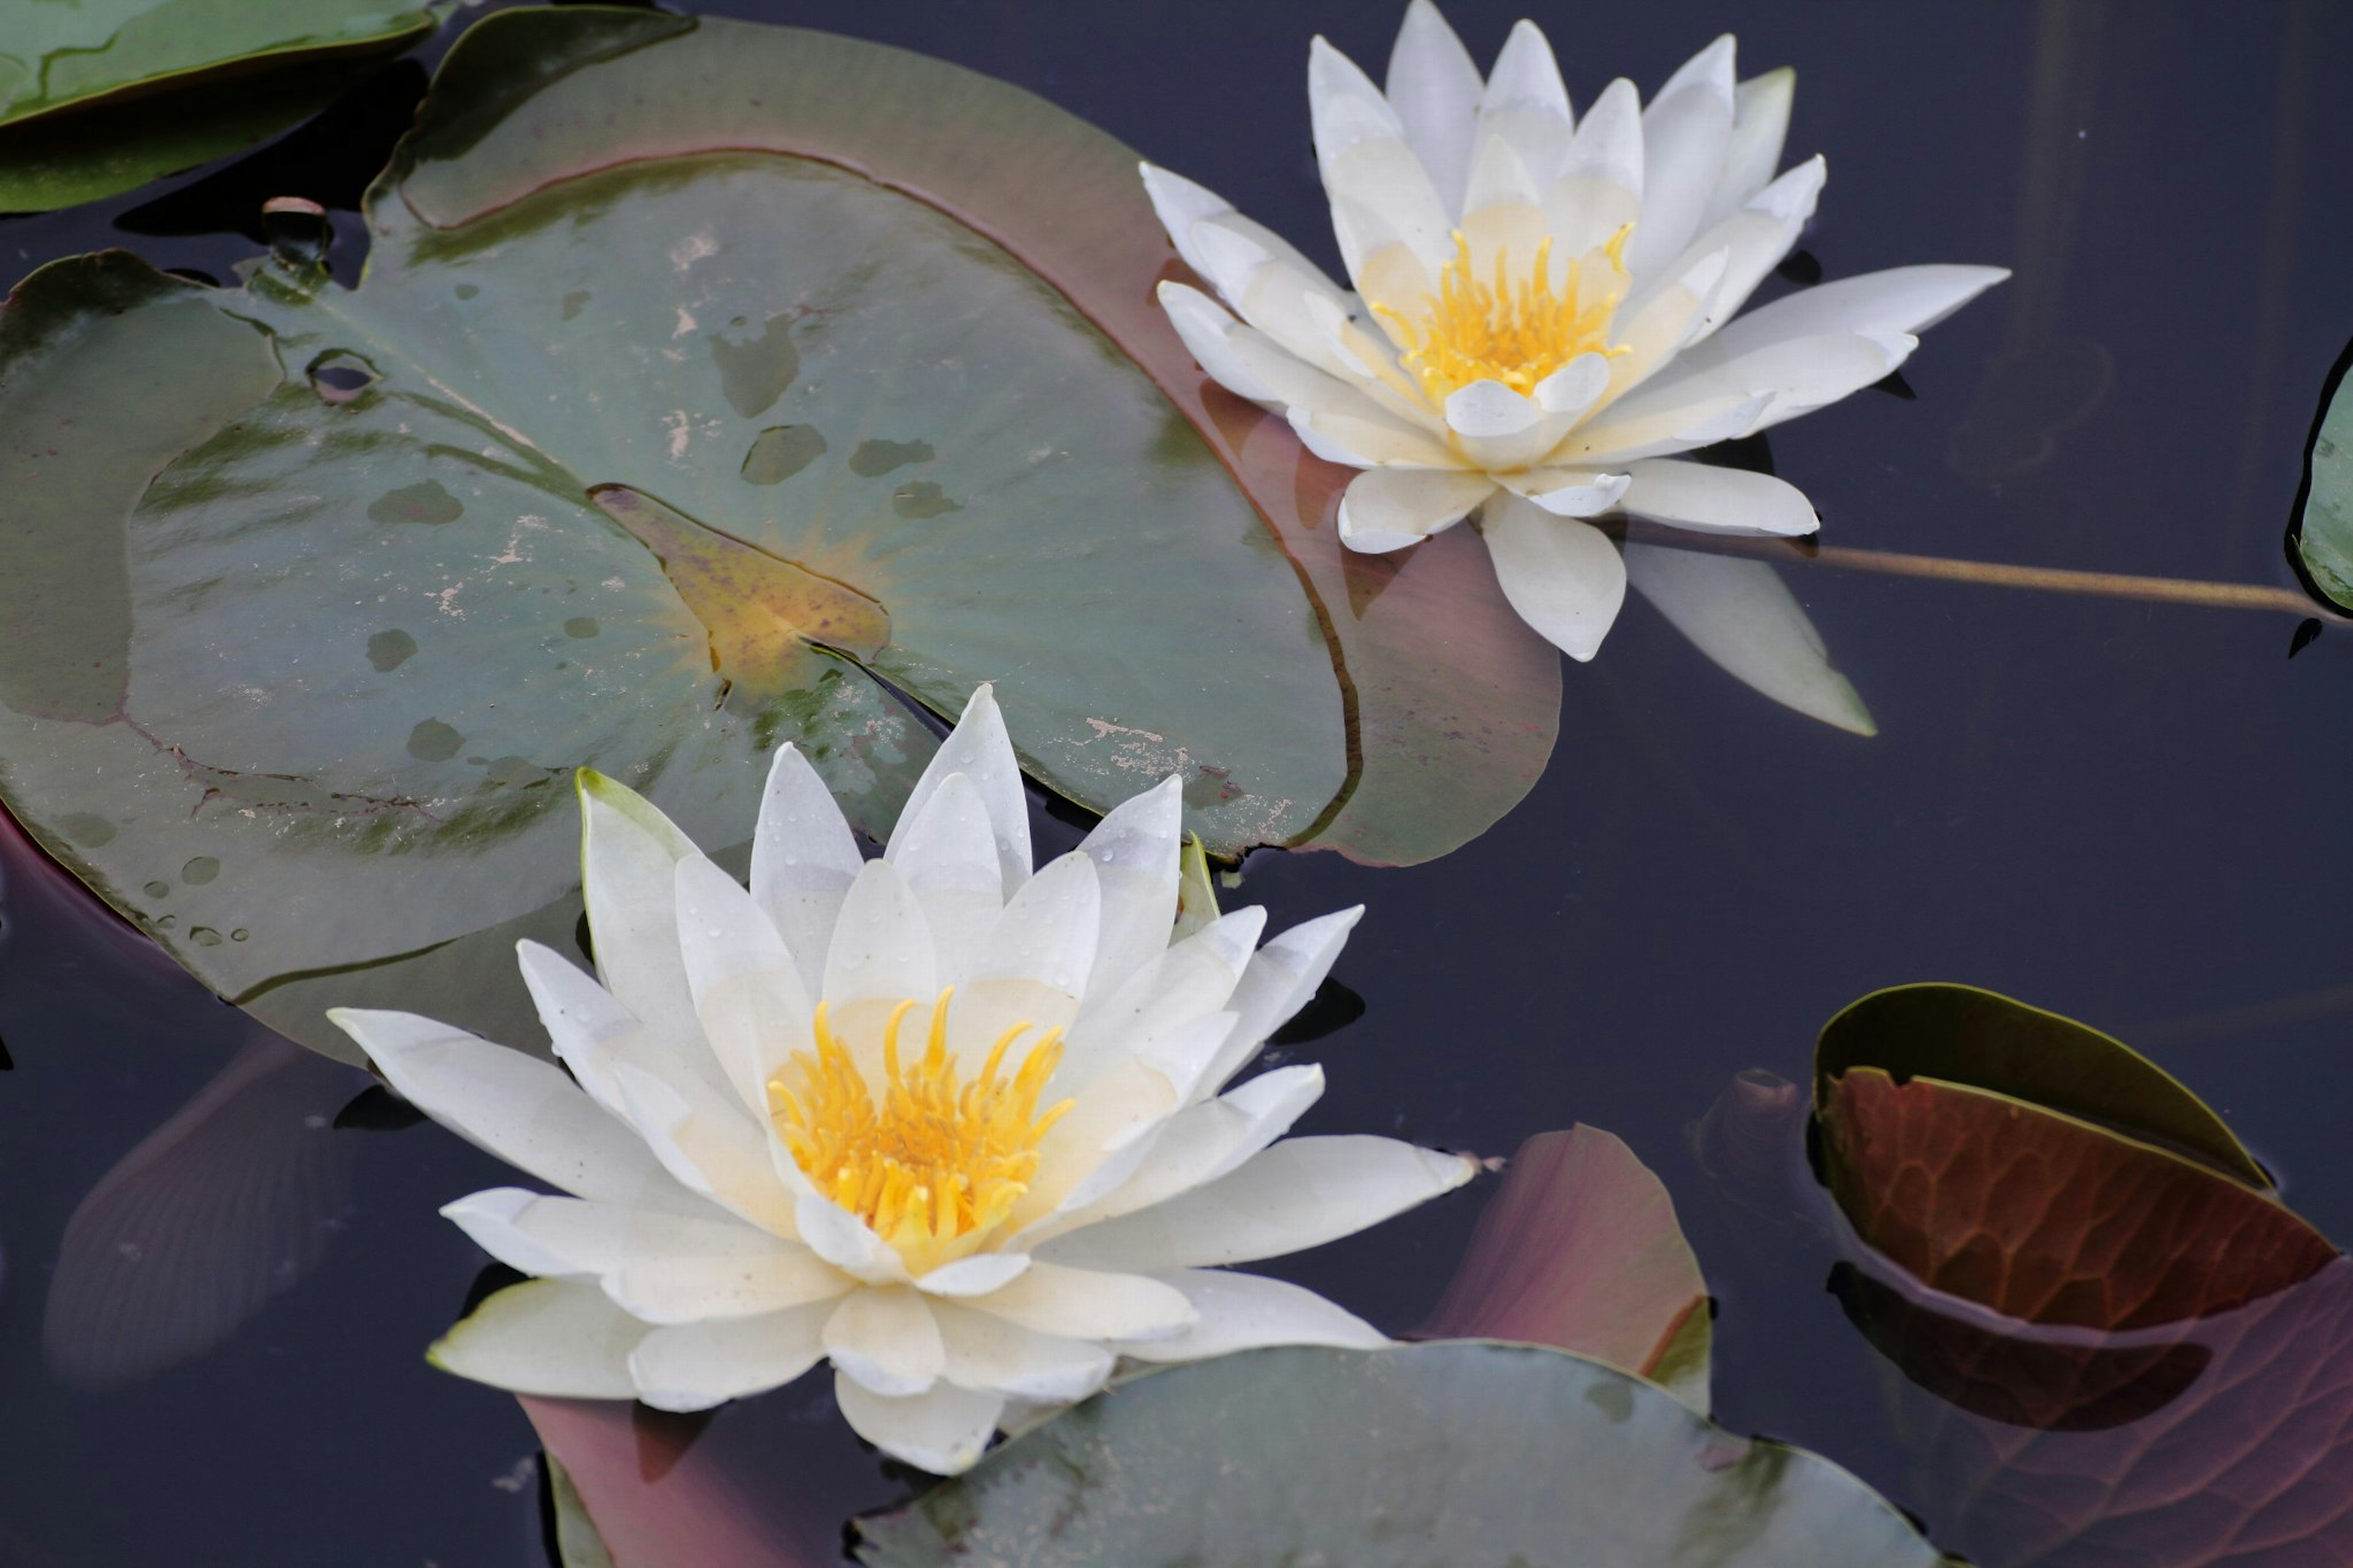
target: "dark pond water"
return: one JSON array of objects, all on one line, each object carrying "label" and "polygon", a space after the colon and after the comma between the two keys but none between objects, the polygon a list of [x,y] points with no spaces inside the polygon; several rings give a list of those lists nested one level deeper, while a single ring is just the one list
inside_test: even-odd
[{"label": "dark pond water", "polygon": [[[1892,1414],[1891,1376],[1824,1289],[1832,1254],[1775,1189],[1772,1163],[1722,1182],[1696,1161],[1685,1131],[1742,1068],[1802,1079],[1817,1028],[1855,995],[1907,979],[1966,979],[2092,1021],[2146,1048],[2221,1110],[2323,1230],[2353,1237],[2353,1163],[2343,1131],[2353,1073],[2353,961],[2344,937],[2344,787],[2353,770],[2353,632],[2332,628],[2290,660],[2296,616],[2053,595],[1793,566],[1788,575],[1883,728],[1867,742],[1808,722],[1738,688],[1639,605],[1594,665],[1569,668],[1559,745],[1545,780],[1495,831],[1437,865],[1375,872],[1324,856],[1255,858],[1244,890],[1281,924],[1361,900],[1371,910],[1336,972],[1363,1016],[1294,1050],[1327,1062],[1333,1085],[1307,1131],[1379,1131],[1489,1154],[1578,1120],[1617,1131],[1668,1182],[1720,1303],[1715,1381],[1721,1420],[1818,1448],[1938,1524],[1934,1492]],[[2353,210],[2341,184],[2353,113],[2331,64],[2353,58],[2353,10],[2315,0],[2236,6],[2091,0],[1936,7],[1664,0],[1540,14],[1580,104],[1614,73],[1651,87],[1718,30],[1739,34],[1746,68],[1798,67],[1792,156],[1824,151],[1832,178],[1807,249],[1832,277],[1917,260],[2002,263],[2015,279],[1928,335],[1902,398],[1869,394],[1773,433],[1773,462],[1815,500],[1836,545],[2230,582],[2291,584],[2280,545],[2320,389],[2353,328]],[[434,1127],[336,1126],[364,1078],[284,1047],[11,860],[0,946],[0,1563],[14,1568],[152,1563],[468,1567],[544,1563],[535,1435],[510,1397],[431,1371],[419,1353],[455,1315],[483,1260],[434,1210],[503,1171]],[[1022,84],[1208,184],[1334,264],[1306,135],[1303,50],[1315,29],[1366,62],[1386,58],[1394,6],[1230,0],[1122,5],[717,1],[710,11],[828,27],[930,52]],[[227,278],[261,197],[300,193],[348,207],[400,126],[423,73],[406,64],[283,148],[92,208],[0,223],[6,271],[109,244]],[[1434,1302],[1480,1206],[1475,1193],[1277,1268],[1399,1331]],[[1456,0],[1448,13],[1483,61],[1524,5]],[[844,1440],[838,1515],[902,1495]],[[127,1257],[130,1230],[189,1238],[168,1256]],[[1076,837],[1041,816],[1041,850]],[[2304,1563],[2293,1549],[2232,1562]]]}]

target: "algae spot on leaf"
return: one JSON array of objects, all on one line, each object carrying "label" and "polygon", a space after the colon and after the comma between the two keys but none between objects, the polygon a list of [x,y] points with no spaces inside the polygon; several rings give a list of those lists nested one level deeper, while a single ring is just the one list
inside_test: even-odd
[{"label": "algae spot on leaf", "polygon": [[813,426],[798,425],[770,427],[760,432],[747,450],[740,469],[741,477],[749,483],[765,486],[776,485],[801,471],[828,449],[825,438]]},{"label": "algae spot on leaf", "polygon": [[414,523],[438,525],[455,521],[464,515],[464,505],[437,479],[430,479],[384,493],[368,506],[367,516],[377,523]]},{"label": "algae spot on leaf", "polygon": [[563,629],[568,637],[575,639],[586,639],[597,637],[601,628],[595,616],[580,616],[567,618],[564,623]]},{"label": "algae spot on leaf", "polygon": [[853,473],[869,478],[880,477],[899,467],[933,460],[936,453],[927,441],[920,439],[905,441],[871,438],[860,443],[848,461]]},{"label": "algae spot on leaf", "polygon": [[389,673],[418,652],[418,646],[412,635],[404,630],[394,628],[371,634],[366,646],[366,657],[371,666],[379,673]]},{"label": "algae spot on leaf", "polygon": [[892,494],[892,508],[900,516],[913,520],[926,520],[961,510],[961,503],[947,497],[937,483],[926,480],[909,483],[899,487]]},{"label": "algae spot on leaf", "polygon": [[416,760],[433,763],[445,762],[456,756],[463,743],[463,736],[454,728],[437,719],[427,719],[416,723],[409,735],[406,746],[406,753]]},{"label": "algae spot on leaf", "polygon": [[187,860],[181,869],[181,881],[191,886],[199,886],[211,882],[219,873],[222,865],[218,859],[210,856],[198,856]]},{"label": "algae spot on leaf", "polygon": [[739,417],[754,418],[774,405],[799,374],[800,357],[789,333],[796,313],[769,315],[755,335],[744,336],[748,327],[744,318],[735,318],[725,331],[709,336],[710,353],[720,374],[722,395]]}]

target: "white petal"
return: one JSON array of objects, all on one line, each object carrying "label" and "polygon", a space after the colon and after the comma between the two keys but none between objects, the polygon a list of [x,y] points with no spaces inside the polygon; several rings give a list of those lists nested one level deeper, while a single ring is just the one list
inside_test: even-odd
[{"label": "white petal", "polygon": [[841,1300],[822,1327],[824,1351],[839,1372],[874,1393],[894,1398],[919,1394],[931,1387],[944,1369],[945,1356],[937,1322],[923,1295],[908,1286],[862,1288]]},{"label": "white petal", "polygon": [[1479,106],[1477,142],[1498,137],[1510,146],[1540,191],[1558,174],[1574,130],[1570,102],[1547,39],[1534,23],[1525,20],[1515,23],[1491,72]]},{"label": "white petal", "polygon": [[[1825,163],[1818,156],[1793,168],[1757,195],[1749,205],[1704,230],[1662,277],[1679,271],[1706,255],[1720,253],[1725,258],[1723,274],[1677,356],[1677,363],[1688,366],[1700,343],[1731,319],[1792,247],[1815,210],[1825,177]],[[1636,309],[1648,299],[1639,289],[1632,302]]]},{"label": "white petal", "polygon": [[1608,359],[1598,352],[1580,354],[1536,384],[1534,398],[1544,413],[1580,419],[1609,387],[1609,371]]},{"label": "white petal", "polygon": [[1514,493],[1525,498],[1553,515],[1570,518],[1596,517],[1616,508],[1632,484],[1631,474],[1567,468],[1535,468],[1507,477],[1507,486]]},{"label": "white petal", "polygon": [[596,1277],[620,1268],[628,1259],[632,1247],[653,1229],[672,1226],[696,1235],[722,1226],[768,1241],[765,1233],[748,1230],[713,1206],[705,1221],[658,1207],[552,1196],[518,1188],[499,1188],[475,1193],[444,1206],[440,1211],[496,1260],[536,1277]]},{"label": "white petal", "polygon": [[1703,532],[1757,536],[1800,536],[1819,531],[1819,519],[1802,491],[1773,476],[1683,459],[1642,459],[1630,466],[1633,479],[1621,509],[1631,514]]},{"label": "white petal", "polygon": [[1531,399],[1500,383],[1484,379],[1473,382],[1451,394],[1445,404],[1448,426],[1458,434],[1473,439],[1509,437],[1523,433],[1537,425],[1545,413]]},{"label": "white petal", "polygon": [[1031,1259],[1024,1253],[993,1252],[976,1254],[934,1269],[915,1280],[915,1287],[930,1296],[967,1297],[990,1294],[1011,1282],[1030,1266]]},{"label": "white petal", "polygon": [[679,1184],[709,1198],[757,1226],[781,1237],[796,1236],[796,1193],[780,1179],[765,1122],[754,1121],[730,1092],[712,1089],[695,1080],[660,1079],[625,1059],[611,1065],[612,1077],[630,1120],[654,1156]]},{"label": "white petal", "polygon": [[679,861],[676,874],[680,946],[703,1036],[748,1112],[763,1121],[768,1114],[767,1083],[797,1050],[810,1047],[810,1004],[793,958],[767,916],[744,888],[707,858],[696,855]]},{"label": "white petal", "polygon": [[1122,1353],[1144,1362],[1166,1363],[1187,1361],[1268,1345],[1301,1344],[1377,1350],[1391,1342],[1374,1327],[1324,1298],[1299,1286],[1262,1277],[1216,1270],[1185,1270],[1162,1277],[1185,1293],[1200,1314],[1197,1324],[1175,1336],[1118,1346]]},{"label": "white petal", "polygon": [[1849,332],[1886,336],[1918,333],[1961,308],[1983,290],[2010,277],[2007,268],[1954,265],[1924,265],[1894,268],[1825,283],[1777,300],[1723,326],[1705,344],[1687,351],[1687,356],[1704,366],[1716,364],[1777,343]]},{"label": "white petal", "polygon": [[915,819],[902,818],[885,858],[898,868],[923,914],[932,937],[941,985],[960,984],[1002,910],[1004,900],[1001,870],[989,814],[977,787],[964,774],[953,774],[941,783]]},{"label": "white petal", "polygon": [[1698,231],[1724,167],[1735,113],[1734,41],[1728,35],[1718,38],[1679,69],[1643,112],[1644,183],[1641,217],[1626,249],[1626,265],[1634,277],[1642,278],[1681,253]]},{"label": "white petal", "polygon": [[1308,1064],[1278,1068],[1256,1077],[1223,1097],[1188,1107],[1171,1117],[1136,1172],[1110,1193],[1082,1206],[1056,1215],[1038,1226],[1033,1241],[1038,1246],[1052,1237],[1156,1205],[1229,1173],[1285,1133],[1322,1093],[1324,1084],[1321,1067]]},{"label": "white petal", "polygon": [[[1159,1069],[1137,1060],[1121,1058],[1087,1081],[1074,1094],[1073,1109],[1053,1126],[1040,1147],[1039,1172],[1006,1222],[1015,1234],[1070,1204],[1084,1203],[1124,1180],[1149,1149],[1151,1134],[1181,1103],[1174,1085]],[[1047,1091],[1060,1095],[1069,1062]]]},{"label": "white petal", "polygon": [[720,1251],[649,1251],[605,1277],[601,1284],[608,1296],[635,1317],[659,1325],[746,1319],[839,1298],[859,1286],[855,1280],[825,1264],[806,1247],[739,1226],[743,1241]]},{"label": "white petal", "polygon": [[972,966],[972,980],[1026,980],[1069,999],[1072,1013],[1093,965],[1103,922],[1102,900],[1094,860],[1082,849],[1058,858],[1019,887],[989,933]]},{"label": "white petal", "polygon": [[1134,1042],[1167,1027],[1220,1011],[1239,982],[1264,926],[1264,909],[1248,906],[1218,917],[1193,935],[1176,942],[1108,998],[1092,998],[1081,1024],[1071,1031],[1069,1057],[1055,1084],[1063,1092],[1103,1061],[1134,1054]]},{"label": "white petal", "polygon": [[897,868],[883,859],[866,863],[844,900],[827,957],[822,998],[836,1011],[854,1002],[868,1001],[893,1004],[907,999],[929,1001],[939,990],[937,960],[927,918]]},{"label": "white petal", "polygon": [[628,1356],[647,1331],[590,1284],[561,1279],[533,1279],[494,1293],[429,1349],[427,1360],[443,1371],[518,1393],[554,1397],[628,1398],[635,1390],[628,1371]]},{"label": "white petal", "polygon": [[677,860],[700,852],[668,818],[636,792],[588,769],[578,773],[577,789],[582,816],[584,888],[598,976],[616,999],[646,1026],[647,1049],[671,1052],[681,1064],[722,1089],[729,1087],[723,1072],[702,1041],[678,943],[674,871]]},{"label": "white petal", "polygon": [[333,1009],[327,1016],[358,1043],[397,1093],[459,1136],[535,1177],[578,1196],[626,1204],[650,1190],[677,1192],[644,1143],[630,1128],[598,1107],[554,1065],[415,1015],[374,1010]]},{"label": "white petal", "polygon": [[863,863],[854,835],[820,776],[796,747],[786,743],[774,755],[756,826],[750,869],[751,891],[792,953],[807,993],[818,994],[836,918],[843,899]]},{"label": "white petal", "polygon": [[1295,1138],[1276,1143],[1226,1176],[1160,1205],[1060,1237],[1040,1247],[1031,1275],[1053,1263],[1149,1273],[1248,1261],[1302,1250],[1355,1233],[1467,1183],[1478,1169],[1473,1162],[1392,1140],[1363,1136]]},{"label": "white petal", "polygon": [[1876,733],[1875,722],[1852,683],[1831,665],[1824,641],[1778,572],[1766,562],[1630,543],[1625,552],[1630,583],[1714,663],[1773,700],[1834,727],[1865,736]]},{"label": "white petal", "polygon": [[1584,521],[1555,516],[1525,499],[1512,495],[1486,507],[1482,526],[1501,588],[1514,609],[1531,627],[1577,659],[1588,660],[1595,655],[1623,603],[1625,569],[1613,542]]},{"label": "white petal", "polygon": [[1772,392],[1702,396],[1689,403],[1641,411],[1628,418],[1613,406],[1579,429],[1551,456],[1552,464],[1588,467],[1623,466],[1641,458],[1688,450],[1748,432],[1772,405]]},{"label": "white petal", "polygon": [[1386,412],[1374,415],[1325,406],[1293,405],[1285,410],[1287,418],[1303,444],[1315,456],[1326,461],[1360,468],[1386,466],[1434,468],[1462,468],[1466,464],[1430,432]]},{"label": "white petal", "polygon": [[834,1308],[822,1301],[752,1318],[659,1328],[647,1334],[629,1357],[628,1369],[638,1397],[654,1409],[693,1412],[784,1385],[801,1376],[824,1355],[819,1331]]},{"label": "white petal", "polygon": [[1339,538],[1349,549],[1377,552],[1407,548],[1454,524],[1478,506],[1493,489],[1493,481],[1482,474],[1467,470],[1376,468],[1362,472],[1351,480],[1343,497],[1338,520]]},{"label": "white petal", "polygon": [[596,1060],[617,1050],[636,1052],[643,1025],[591,977],[543,945],[526,940],[517,942],[518,964],[557,1059],[572,1067],[583,1088],[613,1116],[626,1114],[609,1082],[575,1064],[584,1058]]},{"label": "white petal", "polygon": [[1027,804],[1020,769],[991,685],[984,683],[976,688],[955,726],[910,794],[900,820],[903,826],[918,817],[933,794],[949,775],[965,773],[977,790],[987,808],[996,839],[1003,881],[1002,891],[1007,898],[1031,872],[1031,850]]},{"label": "white petal", "polygon": [[798,1197],[796,1208],[796,1226],[801,1240],[824,1260],[866,1282],[877,1284],[902,1283],[908,1279],[904,1265],[897,1251],[881,1240],[865,1222],[821,1195],[811,1193]]},{"label": "white petal", "polygon": [[[1643,194],[1645,180],[1645,147],[1640,97],[1632,83],[1621,78],[1611,81],[1578,123],[1560,174],[1563,180],[1587,181],[1612,186],[1639,200]],[[1564,237],[1564,245],[1580,253],[1610,232],[1605,229],[1600,236],[1576,246]]]},{"label": "white petal", "polygon": [[1144,161],[1138,167],[1149,200],[1180,258],[1197,273],[1219,287],[1214,271],[1194,247],[1193,232],[1197,224],[1235,211],[1231,204],[1195,182]]},{"label": "white petal", "polygon": [[844,1375],[836,1376],[836,1395],[842,1415],[855,1432],[891,1457],[934,1474],[954,1475],[970,1468],[983,1453],[1007,1405],[1003,1395],[971,1392],[944,1382],[921,1395],[898,1399],[879,1395]]},{"label": "white petal", "polygon": [[990,1314],[949,1304],[933,1304],[945,1350],[944,1379],[951,1384],[976,1391],[998,1393],[1026,1400],[1070,1402],[1086,1397],[1101,1387],[1116,1363],[1113,1354],[1092,1342],[1038,1333]]},{"label": "white petal", "polygon": [[1085,983],[1085,996],[1108,995],[1168,946],[1176,917],[1183,828],[1182,778],[1173,774],[1155,786],[1115,805],[1079,847],[1095,863],[1102,916],[1094,962]]},{"label": "white petal", "polygon": [[1365,910],[1361,905],[1310,920],[1278,935],[1251,956],[1227,1005],[1240,1016],[1224,1058],[1211,1069],[1209,1087],[1220,1086],[1257,1054],[1265,1038],[1305,1006],[1321,986]]},{"label": "white petal", "polygon": [[1461,212],[1482,82],[1466,48],[1430,0],[1411,0],[1395,43],[1387,71],[1386,95],[1412,148],[1427,170],[1448,213]]},{"label": "white petal", "polygon": [[1718,181],[1701,226],[1708,226],[1730,216],[1772,181],[1783,152],[1794,96],[1795,72],[1786,67],[1741,81],[1736,89],[1734,121]]},{"label": "white petal", "polygon": [[1909,335],[1841,333],[1771,342],[1716,363],[1677,363],[1622,399],[1609,410],[1611,419],[1630,422],[1651,414],[1684,410],[1731,395],[1769,399],[1740,435],[1751,434],[1828,405],[1875,383],[1901,365],[1919,342]]},{"label": "white petal", "polygon": [[1138,1275],[1034,1262],[1026,1273],[998,1292],[968,1300],[968,1306],[1041,1333],[1084,1340],[1140,1339],[1173,1333],[1195,1321],[1195,1310],[1181,1292],[1163,1282]]},{"label": "white petal", "polygon": [[1281,380],[1264,377],[1254,372],[1244,356],[1234,349],[1230,340],[1240,325],[1228,311],[1197,289],[1172,280],[1164,280],[1157,286],[1156,297],[1187,349],[1208,375],[1236,395],[1271,408],[1281,408],[1295,399],[1284,396],[1286,387]]}]

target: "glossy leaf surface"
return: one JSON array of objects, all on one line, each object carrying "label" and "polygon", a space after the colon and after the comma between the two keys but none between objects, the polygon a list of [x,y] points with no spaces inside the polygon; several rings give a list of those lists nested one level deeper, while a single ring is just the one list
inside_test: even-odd
[{"label": "glossy leaf surface", "polygon": [[[1816,1105],[1827,1184],[1862,1240],[1925,1285],[2031,1322],[2123,1331],[2209,1316],[2267,1296],[2309,1277],[2337,1258],[2333,1247],[2269,1192],[2221,1170],[2222,1154],[2260,1172],[2211,1112],[2153,1064],[2082,1025],[1966,986],[1912,986],[1877,994],[1842,1013],[1825,1029],[1816,1062]],[[2175,1149],[2217,1156],[2211,1163]],[[2176,1135],[2160,1144],[2150,1129]]]},{"label": "glossy leaf surface", "polygon": [[[369,207],[374,243],[364,284],[347,291],[291,245],[227,291],[186,285],[118,252],[52,265],[18,289],[0,336],[0,438],[12,461],[11,579],[0,626],[27,655],[0,673],[0,789],[46,845],[216,989],[309,1044],[347,1049],[318,1019],[327,1005],[418,1004],[494,1037],[537,1038],[507,964],[516,937],[565,943],[579,915],[564,776],[589,764],[648,791],[701,842],[723,849],[748,837],[765,751],[795,741],[870,833],[886,828],[933,742],[897,693],[944,713],[994,679],[1026,767],[1052,789],[1101,811],[1172,771],[1186,775],[1188,822],[1215,854],[1307,837],[1377,859],[1426,858],[1483,829],[1531,783],[1551,740],[1556,668],[1472,602],[1493,586],[1433,556],[1340,617],[1314,588],[1329,527],[1295,529],[1303,459],[1287,430],[1248,434],[1290,513],[1264,511],[1238,488],[1166,321],[1123,292],[1170,260],[1118,144],[1005,85],[898,51],[787,29],[584,7],[495,15],[460,42]],[[1479,627],[1423,646],[1417,627]]]},{"label": "glossy leaf surface", "polygon": [[1496,1339],[1551,1345],[1654,1379],[1704,1415],[1708,1408],[1708,1293],[1696,1259],[1681,1231],[1668,1191],[1619,1138],[1581,1125],[1530,1138],[1514,1156],[1501,1188],[1489,1202],[1444,1297],[1416,1337]]},{"label": "glossy leaf surface", "polygon": [[314,112],[359,80],[378,61],[410,47],[432,32],[442,8],[396,0],[78,0],[70,5],[32,1],[8,5],[0,32],[0,211],[40,210],[102,197],[251,143]]},{"label": "glossy leaf surface", "polygon": [[2348,344],[2332,373],[2323,396],[2306,455],[2306,468],[2288,542],[2314,586],[2340,610],[2353,611],[2353,397],[2345,391],[2348,367],[2353,365],[2353,344]]},{"label": "glossy leaf surface", "polygon": [[1738,1438],[1702,1419],[1654,1385],[1597,1363],[1540,1347],[1455,1341],[1367,1352],[1290,1348],[1246,1352],[1143,1377],[1008,1445],[899,1512],[860,1521],[860,1560],[874,1568],[1016,1563],[1029,1565],[1183,1563],[1215,1568],[1324,1562],[1366,1568],[1577,1561],[1580,1568],[1645,1568],[1686,1560],[1738,1568],[1895,1568],[1940,1561],[1901,1515],[1841,1469],[1800,1450]]}]

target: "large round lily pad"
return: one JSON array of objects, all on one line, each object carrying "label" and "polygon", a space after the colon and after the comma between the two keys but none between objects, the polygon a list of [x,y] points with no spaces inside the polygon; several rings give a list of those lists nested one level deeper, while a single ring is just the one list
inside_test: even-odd
[{"label": "large round lily pad", "polygon": [[1943,1560],[1895,1510],[1835,1465],[1797,1449],[1738,1437],[1709,1424],[1651,1383],[1561,1351],[1484,1342],[1451,1342],[1367,1352],[1293,1348],[1250,1352],[1150,1375],[1106,1394],[1009,1445],[893,1514],[862,1521],[859,1559],[872,1568],[1188,1563],[1211,1568],[1327,1563],[1358,1568],[1488,1567],[1573,1563],[1579,1568],[1656,1568],[1669,1563],[1725,1568],[1926,1568]]},{"label": "large round lily pad", "polygon": [[119,252],[53,264],[18,288],[0,325],[0,444],[10,479],[0,630],[17,655],[0,672],[0,793],[46,845],[211,984],[298,1037],[334,1049],[322,1007],[398,1000],[511,1038],[534,1038],[505,956],[516,935],[566,941],[579,912],[564,776],[588,764],[647,790],[707,846],[747,838],[765,751],[788,739],[810,752],[862,826],[885,828],[932,742],[902,696],[944,714],[994,679],[1024,763],[1049,788],[1097,811],[1180,772],[1192,826],[1214,852],[1312,840],[1380,859],[1426,859],[1484,828],[1527,787],[1552,740],[1548,674],[1507,636],[1419,637],[1470,614],[1478,585],[1435,557],[1353,606],[1328,604],[1295,449],[1217,429],[1166,322],[1143,307],[1149,273],[1172,261],[1118,143],[1004,84],[902,52],[789,29],[584,6],[494,15],[460,41],[367,209],[374,244],[363,285],[344,289],[296,242],[255,265],[235,290],[187,285]]}]

